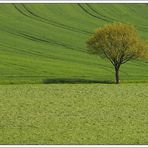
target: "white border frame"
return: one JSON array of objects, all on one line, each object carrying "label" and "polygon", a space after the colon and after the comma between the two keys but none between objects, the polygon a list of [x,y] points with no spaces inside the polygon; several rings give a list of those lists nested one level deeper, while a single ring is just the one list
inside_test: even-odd
[{"label": "white border frame", "polygon": [[114,148],[118,147],[123,148],[129,147],[127,148],[148,148],[148,145],[0,145],[0,147],[7,148],[13,148],[17,147],[21,148],[19,147],[25,148],[29,148],[27,147],[32,148],[37,148],[35,147],[44,148],[53,147],[53,148],[57,147],[55,148],[70,148],[68,147],[75,148],[99,148],[97,147],[101,148],[99,147],[104,148]]},{"label": "white border frame", "polygon": [[20,147],[25,148],[37,148],[35,147],[44,148],[50,148],[48,147],[55,148],[71,148],[69,147],[74,148],[117,148],[115,147],[123,148],[128,148],[126,147],[131,148],[148,148],[148,145],[0,145],[0,147],[5,148],[13,148],[17,147],[22,148]]},{"label": "white border frame", "polygon": [[138,1],[132,0],[112,0],[114,1],[110,0],[0,0],[0,3],[148,3],[148,0],[140,0],[142,1],[136,0]]}]

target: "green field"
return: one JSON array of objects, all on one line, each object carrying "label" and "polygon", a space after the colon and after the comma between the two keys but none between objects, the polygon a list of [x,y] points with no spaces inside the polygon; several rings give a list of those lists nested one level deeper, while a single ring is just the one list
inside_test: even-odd
[{"label": "green field", "polygon": [[[108,84],[114,82],[114,68],[109,62],[93,55],[88,54],[86,46],[86,42],[95,30],[97,28],[109,23],[118,22],[129,23],[135,26],[139,34],[144,40],[148,40],[148,4],[0,4],[0,144],[148,144],[148,108],[148,60],[143,60],[131,61],[121,67],[120,71],[121,85]],[[47,83],[81,83],[79,84],[49,84]]]},{"label": "green field", "polygon": [[[114,81],[114,69],[110,63],[95,56],[87,54],[86,42],[95,29],[108,23],[119,22],[131,23],[137,28],[140,35],[146,40],[148,39],[148,4],[0,4],[0,19],[1,17],[0,26],[0,84],[25,83],[45,83],[65,81],[79,82],[87,80],[104,81]],[[137,81],[143,82],[148,81],[148,61],[134,61],[124,65],[121,68],[121,81]]]},{"label": "green field", "polygon": [[110,84],[90,84],[56,84],[46,85],[42,84],[36,85],[29,85],[0,85],[0,90],[0,144],[148,144],[148,112],[147,108],[148,104],[148,96],[147,92],[148,88],[148,84],[124,84],[120,85]]}]

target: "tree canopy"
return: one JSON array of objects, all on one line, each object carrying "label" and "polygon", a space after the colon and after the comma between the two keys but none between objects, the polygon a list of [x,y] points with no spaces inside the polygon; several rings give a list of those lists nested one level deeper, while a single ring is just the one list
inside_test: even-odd
[{"label": "tree canopy", "polygon": [[107,58],[113,65],[115,69],[116,83],[119,83],[119,69],[122,63],[123,64],[127,62],[127,61],[139,58],[143,58],[146,57],[148,51],[148,47],[146,42],[140,38],[134,26],[128,24],[118,23],[114,23],[105,26],[101,28],[98,28],[91,38],[87,41],[87,45],[89,49],[90,53],[96,54],[100,56],[100,57]]}]

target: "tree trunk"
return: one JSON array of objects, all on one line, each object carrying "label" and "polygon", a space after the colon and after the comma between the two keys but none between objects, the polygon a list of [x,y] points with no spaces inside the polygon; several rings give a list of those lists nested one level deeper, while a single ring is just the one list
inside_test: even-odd
[{"label": "tree trunk", "polygon": [[115,83],[118,84],[119,84],[119,67],[115,67]]}]

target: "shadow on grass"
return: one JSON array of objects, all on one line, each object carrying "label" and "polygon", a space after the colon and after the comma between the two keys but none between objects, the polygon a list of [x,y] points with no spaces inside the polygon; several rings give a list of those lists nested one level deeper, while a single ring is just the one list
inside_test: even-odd
[{"label": "shadow on grass", "polygon": [[82,84],[94,83],[109,84],[114,84],[114,82],[112,81],[107,81],[101,80],[103,81],[98,80],[94,80],[80,79],[70,79],[62,78],[58,78],[56,79],[47,79],[43,80],[43,83],[46,84],[80,84],[84,83]]}]

